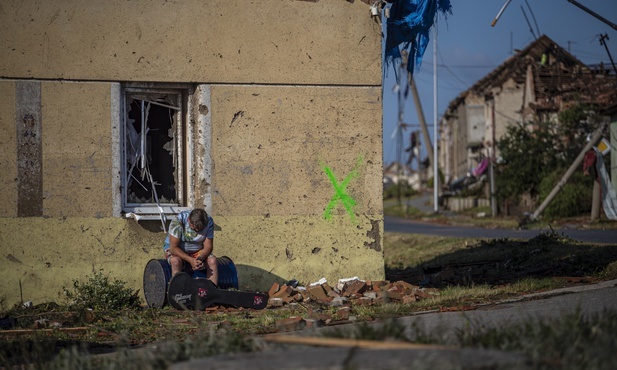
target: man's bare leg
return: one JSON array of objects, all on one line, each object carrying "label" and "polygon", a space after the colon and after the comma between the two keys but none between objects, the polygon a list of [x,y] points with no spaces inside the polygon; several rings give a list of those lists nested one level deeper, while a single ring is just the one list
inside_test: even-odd
[{"label": "man's bare leg", "polygon": [[209,256],[207,259],[207,278],[211,281],[216,285],[218,285],[218,269],[217,258],[214,256]]}]

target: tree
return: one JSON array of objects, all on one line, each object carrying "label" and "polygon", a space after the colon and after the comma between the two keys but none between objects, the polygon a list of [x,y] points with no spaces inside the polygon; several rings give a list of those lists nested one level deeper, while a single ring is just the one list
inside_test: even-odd
[{"label": "tree", "polygon": [[[518,203],[521,195],[528,194],[534,199],[540,195],[542,180],[547,177],[553,177],[555,172],[563,173],[576,157],[585,144],[585,138],[598,118],[583,105],[576,105],[565,110],[560,113],[557,121],[548,121],[537,124],[522,124],[509,126],[505,135],[496,143],[500,153],[501,160],[496,169],[497,196],[503,201]],[[542,186],[546,188],[546,183]]]}]

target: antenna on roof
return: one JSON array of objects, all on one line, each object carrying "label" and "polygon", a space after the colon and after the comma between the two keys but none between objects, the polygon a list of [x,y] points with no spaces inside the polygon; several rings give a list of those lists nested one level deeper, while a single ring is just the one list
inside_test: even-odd
[{"label": "antenna on roof", "polygon": [[569,40],[567,41],[568,47],[568,52],[571,53],[571,44],[573,44],[577,43]]}]

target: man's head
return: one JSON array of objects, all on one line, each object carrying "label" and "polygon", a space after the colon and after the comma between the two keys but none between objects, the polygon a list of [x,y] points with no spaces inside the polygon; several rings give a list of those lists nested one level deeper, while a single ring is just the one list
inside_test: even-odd
[{"label": "man's head", "polygon": [[207,218],[208,216],[204,209],[197,208],[193,209],[189,215],[189,223],[192,229],[197,232],[203,230],[207,225]]}]

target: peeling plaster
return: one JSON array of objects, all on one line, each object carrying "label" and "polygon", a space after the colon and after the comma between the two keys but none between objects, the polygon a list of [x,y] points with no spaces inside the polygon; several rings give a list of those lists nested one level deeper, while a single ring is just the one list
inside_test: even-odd
[{"label": "peeling plaster", "polygon": [[374,241],[370,242],[366,242],[365,241],[364,246],[370,249],[372,249],[379,252],[382,250],[381,247],[381,241],[379,229],[379,222],[376,220],[371,220],[371,226],[372,226],[371,230],[367,230],[366,236],[372,239]]}]

